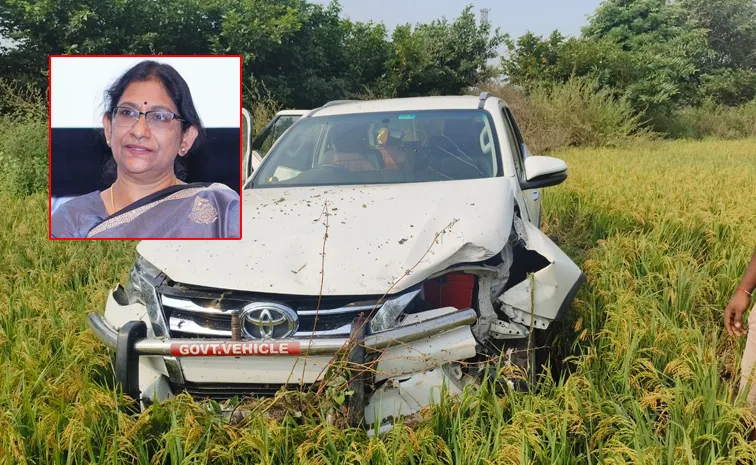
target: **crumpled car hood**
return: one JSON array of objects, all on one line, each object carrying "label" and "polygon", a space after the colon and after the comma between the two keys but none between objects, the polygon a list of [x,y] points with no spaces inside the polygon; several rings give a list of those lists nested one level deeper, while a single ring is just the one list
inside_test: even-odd
[{"label": "crumpled car hood", "polygon": [[482,261],[500,252],[510,234],[514,201],[508,178],[499,178],[369,186],[337,186],[251,189],[244,192],[243,205],[242,241],[142,241],[137,248],[139,253],[175,281],[191,285],[279,294],[314,295],[322,295],[380,295],[398,292],[424,280],[428,276],[457,263]]}]

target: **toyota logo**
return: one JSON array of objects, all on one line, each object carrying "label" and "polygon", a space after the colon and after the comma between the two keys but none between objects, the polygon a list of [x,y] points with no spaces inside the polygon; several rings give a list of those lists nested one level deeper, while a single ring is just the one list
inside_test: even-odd
[{"label": "toyota logo", "polygon": [[281,304],[260,302],[250,304],[244,307],[240,315],[241,324],[243,333],[247,338],[262,339],[279,339],[289,337],[297,331],[298,327],[298,316],[293,310]]}]

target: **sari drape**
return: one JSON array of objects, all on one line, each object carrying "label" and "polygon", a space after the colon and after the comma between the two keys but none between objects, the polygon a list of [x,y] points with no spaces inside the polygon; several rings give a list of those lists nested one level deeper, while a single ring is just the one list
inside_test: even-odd
[{"label": "sari drape", "polygon": [[133,203],[112,215],[108,215],[98,191],[70,200],[57,209],[52,216],[52,236],[59,238],[227,238],[240,237],[240,197],[234,190],[223,184],[217,183],[193,183],[184,185],[172,186],[150,195]]}]

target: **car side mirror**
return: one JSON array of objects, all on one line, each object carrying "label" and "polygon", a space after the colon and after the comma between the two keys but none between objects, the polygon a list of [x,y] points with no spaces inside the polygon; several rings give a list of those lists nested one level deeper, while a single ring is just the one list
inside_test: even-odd
[{"label": "car side mirror", "polygon": [[524,159],[525,180],[520,183],[522,190],[526,190],[549,187],[562,183],[567,177],[567,164],[562,160],[557,158],[545,156],[531,156]]}]

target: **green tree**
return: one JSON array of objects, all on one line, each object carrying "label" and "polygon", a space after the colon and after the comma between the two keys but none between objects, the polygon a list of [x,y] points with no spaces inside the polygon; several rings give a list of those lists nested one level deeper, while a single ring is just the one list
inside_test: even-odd
[{"label": "green tree", "polygon": [[349,20],[342,20],[342,27],[344,38],[344,52],[348,58],[348,68],[345,73],[349,76],[351,93],[348,97],[361,97],[367,95],[377,96],[380,92],[378,87],[388,72],[388,61],[392,51],[392,44],[388,39],[386,27],[381,23],[371,23],[353,22]]},{"label": "green tree", "polygon": [[565,37],[558,31],[554,31],[547,40],[529,31],[515,40],[507,38],[505,42],[509,53],[501,59],[503,72],[511,83],[527,88],[534,84],[564,80],[565,76],[561,76],[560,65],[564,61],[561,57],[565,43]]},{"label": "green tree", "polygon": [[487,61],[498,56],[497,48],[505,41],[506,36],[486,22],[477,24],[472,9],[472,5],[468,5],[454,22],[450,23],[444,18],[425,24],[418,25],[413,31],[409,24],[397,26],[392,37],[393,52],[388,61],[389,75],[384,81],[385,92],[390,95],[401,96],[412,96],[442,94],[457,94],[467,87],[477,84],[497,74],[495,69],[487,65]]},{"label": "green tree", "polygon": [[391,48],[383,24],[361,23],[339,18],[341,11],[338,2],[333,2],[325,7],[318,4],[303,4],[299,12],[300,28],[288,36],[267,55],[251,64],[250,70],[256,85],[264,85],[276,99],[288,106],[310,108],[320,105],[329,100],[353,97],[374,86],[377,80],[386,73],[386,62]]},{"label": "green tree", "polygon": [[697,96],[699,101],[707,99],[727,105],[735,105],[756,99],[756,3],[752,0],[681,0],[681,4],[698,27],[707,29],[707,43],[711,52],[700,64],[700,75]]},{"label": "green tree", "polygon": [[169,0],[162,1],[124,0],[105,1],[93,0],[7,0],[0,4],[0,35],[17,41],[19,46],[0,54],[0,77],[34,82],[41,88],[45,88],[47,79],[47,56],[51,54],[191,54],[222,53],[241,54],[247,63],[266,55],[287,35],[299,29],[297,12],[305,0],[279,0],[272,2],[261,0]]},{"label": "green tree", "polygon": [[583,31],[583,36],[587,41],[608,40],[620,46],[629,54],[625,57],[634,71],[629,81],[617,83],[616,87],[622,90],[638,110],[653,116],[668,113],[676,104],[690,102],[700,64],[710,53],[706,40],[706,31],[692,19],[682,4],[663,0],[606,0],[596,11]]},{"label": "green tree", "polygon": [[707,30],[707,42],[710,48],[714,53],[707,57],[702,66],[704,72],[708,72],[714,69],[726,67],[733,69],[753,69],[756,65],[756,3],[752,0],[680,0],[680,4],[697,26]]},{"label": "green tree", "polygon": [[412,28],[408,25],[397,28],[390,41],[383,24],[361,23],[340,18],[341,8],[337,0],[325,6],[300,0],[163,0],[158,2],[141,0],[6,0],[0,3],[0,36],[16,40],[18,47],[0,51],[0,77],[25,84],[30,82],[42,89],[47,88],[47,56],[54,54],[240,54],[243,58],[244,103],[265,90],[285,106],[313,107],[332,99],[366,96],[399,96],[456,93],[494,74],[485,62],[496,55],[496,48],[504,38],[497,31],[492,35],[489,23],[477,25],[469,5],[452,24],[444,19]]},{"label": "green tree", "polygon": [[667,115],[678,105],[694,101],[702,61],[711,55],[706,39],[707,30],[691,18],[682,4],[659,0],[606,0],[597,9],[583,29],[581,37],[565,40],[556,32],[547,40],[530,35],[508,45],[510,54],[502,60],[503,68],[512,82],[526,87],[551,82],[565,82],[572,76],[588,77],[619,97],[626,98],[637,112],[649,120]]}]

